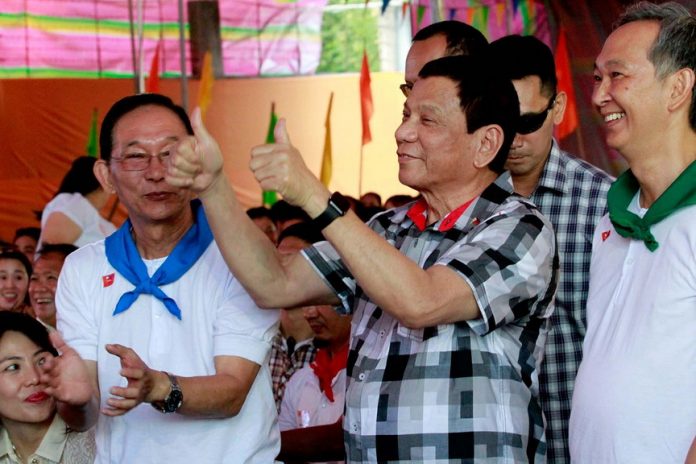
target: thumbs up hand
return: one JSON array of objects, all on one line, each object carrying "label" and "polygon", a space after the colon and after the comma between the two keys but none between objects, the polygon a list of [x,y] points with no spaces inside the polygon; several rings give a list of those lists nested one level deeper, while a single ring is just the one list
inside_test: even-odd
[{"label": "thumbs up hand", "polygon": [[223,159],[219,146],[206,129],[202,120],[200,109],[196,108],[191,116],[191,123],[195,134],[186,138],[179,142],[171,157],[166,176],[166,180],[171,186],[189,188],[203,197],[220,178],[225,177],[222,171]]},{"label": "thumbs up hand", "polygon": [[280,193],[286,202],[302,208],[312,217],[318,215],[326,206],[326,202],[330,196],[328,191],[307,167],[304,162],[301,154],[291,143],[286,126],[286,121],[281,118],[276,125],[274,133],[275,143],[254,147],[251,152],[250,167],[263,190],[271,190]]}]

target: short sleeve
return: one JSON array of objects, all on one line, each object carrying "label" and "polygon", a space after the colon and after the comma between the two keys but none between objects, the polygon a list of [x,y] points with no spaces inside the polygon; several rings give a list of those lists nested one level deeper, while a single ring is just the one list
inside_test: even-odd
[{"label": "short sleeve", "polygon": [[329,242],[324,241],[317,243],[301,252],[308,261],[317,274],[333,291],[341,301],[341,305],[337,310],[344,314],[350,314],[352,313],[357,284],[355,279],[341,260],[337,252]]},{"label": "short sleeve", "polygon": [[214,356],[239,356],[260,365],[265,364],[272,345],[272,340],[278,329],[279,311],[271,309],[262,309],[257,306],[246,291],[236,279],[231,275],[225,289],[225,296],[224,300],[217,310],[214,325]]},{"label": "short sleeve", "polygon": [[88,297],[83,276],[99,274],[80,265],[89,261],[88,255],[92,253],[92,247],[79,250],[69,255],[66,259],[60,274],[56,294],[57,322],[57,328],[67,344],[77,351],[83,359],[97,361],[98,339],[99,328],[96,318],[93,301]]}]

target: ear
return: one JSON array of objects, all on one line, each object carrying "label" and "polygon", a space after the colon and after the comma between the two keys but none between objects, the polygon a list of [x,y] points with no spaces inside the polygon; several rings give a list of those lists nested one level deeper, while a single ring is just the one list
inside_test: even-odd
[{"label": "ear", "polygon": [[670,92],[669,99],[668,108],[671,113],[677,110],[684,104],[687,112],[693,95],[696,78],[693,68],[684,68],[677,71],[667,78]]},{"label": "ear", "polygon": [[486,168],[493,160],[502,146],[504,136],[502,128],[498,125],[490,125],[481,127],[474,132],[477,136],[474,156],[473,157],[473,163],[476,168],[481,169]]},{"label": "ear", "polygon": [[556,101],[552,111],[553,124],[556,125],[560,124],[563,120],[564,115],[566,110],[567,101],[568,99],[567,95],[564,91],[560,91],[556,96]]},{"label": "ear", "polygon": [[104,160],[100,159],[93,165],[93,171],[103,190],[110,194],[116,193],[115,189],[112,182],[109,166]]}]

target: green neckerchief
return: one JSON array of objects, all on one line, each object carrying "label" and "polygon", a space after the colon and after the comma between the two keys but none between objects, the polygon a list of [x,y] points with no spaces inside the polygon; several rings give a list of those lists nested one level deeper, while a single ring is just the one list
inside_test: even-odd
[{"label": "green neckerchief", "polygon": [[696,205],[696,160],[689,165],[667,189],[650,207],[642,218],[627,209],[639,188],[639,183],[629,169],[617,178],[608,191],[608,206],[610,219],[618,233],[624,237],[628,237],[644,241],[647,248],[651,251],[655,251],[659,244],[650,231],[650,227],[667,217],[679,209],[687,206]]}]

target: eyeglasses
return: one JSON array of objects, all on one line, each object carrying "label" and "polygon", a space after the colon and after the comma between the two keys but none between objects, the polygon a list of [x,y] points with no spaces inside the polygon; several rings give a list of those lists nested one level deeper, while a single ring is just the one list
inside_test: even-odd
[{"label": "eyeglasses", "polygon": [[412,89],[414,84],[412,83],[403,83],[405,84],[401,84],[399,87],[402,92],[404,96],[408,97]]},{"label": "eyeglasses", "polygon": [[546,108],[540,112],[536,113],[525,113],[519,117],[517,127],[517,133],[523,135],[530,134],[540,129],[546,120],[549,112],[554,107],[557,95],[555,93],[551,98]]},{"label": "eyeglasses", "polygon": [[152,158],[154,157],[158,158],[159,162],[167,167],[171,158],[171,155],[169,151],[164,151],[155,155],[149,155],[145,153],[129,153],[119,157],[112,157],[111,159],[118,162],[124,171],[142,171],[147,169],[150,165]]}]

